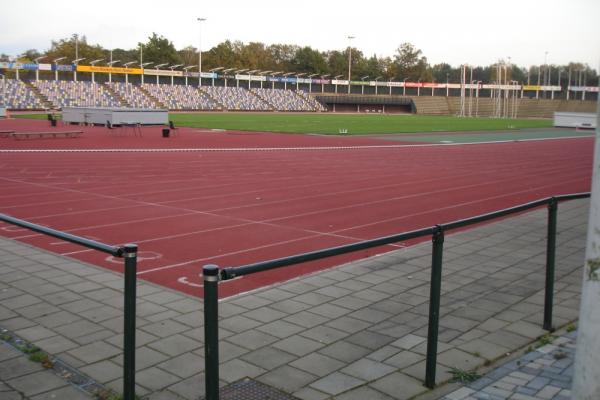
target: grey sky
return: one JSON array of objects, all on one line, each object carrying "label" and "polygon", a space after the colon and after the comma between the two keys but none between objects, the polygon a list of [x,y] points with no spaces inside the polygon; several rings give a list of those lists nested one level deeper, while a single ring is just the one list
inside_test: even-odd
[{"label": "grey sky", "polygon": [[170,39],[178,49],[189,45],[198,46],[200,34],[196,17],[204,17],[201,36],[203,51],[225,40],[257,41],[269,44],[279,43],[309,46],[321,50],[345,49],[349,44],[348,35],[356,36],[351,44],[366,55],[393,56],[400,43],[409,42],[420,48],[431,64],[446,61],[455,66],[464,63],[487,65],[511,56],[512,62],[522,66],[542,64],[547,50],[549,63],[561,64],[576,60],[598,70],[600,62],[600,0],[515,0],[493,1],[484,0],[348,1],[305,0],[300,2],[289,2],[272,0],[244,1],[202,1],[196,0],[160,1],[106,0],[86,2],[69,0],[50,1],[38,0],[16,1],[3,0],[0,16],[0,53],[15,55],[32,48],[44,51],[49,48],[51,40],[70,37],[74,33],[85,35],[91,44],[99,44],[107,48],[132,48],[155,32]]}]

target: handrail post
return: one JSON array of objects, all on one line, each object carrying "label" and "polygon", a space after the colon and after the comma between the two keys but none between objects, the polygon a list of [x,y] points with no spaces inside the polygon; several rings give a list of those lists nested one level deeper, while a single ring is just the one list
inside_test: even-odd
[{"label": "handrail post", "polygon": [[556,243],[557,221],[557,215],[558,203],[555,197],[549,199],[548,208],[547,246],[546,253],[546,273],[545,290],[544,313],[543,329],[550,331],[554,330],[552,326],[553,301],[555,272],[555,257]]},{"label": "handrail post", "polygon": [[123,351],[124,355],[123,374],[123,400],[135,400],[135,345],[136,323],[136,296],[137,258],[138,246],[134,244],[128,244],[123,247],[124,269],[124,274],[125,278],[124,287],[124,346]]},{"label": "handrail post", "polygon": [[437,346],[439,326],[439,316],[441,292],[442,266],[444,235],[443,229],[439,224],[434,227],[432,240],[433,244],[432,253],[432,262],[430,292],[429,317],[427,345],[425,386],[429,388],[434,388],[435,384],[437,355]]},{"label": "handrail post", "polygon": [[205,265],[203,269],[204,293],[204,321],[205,343],[205,400],[219,400],[219,354],[218,331],[218,291],[219,269],[217,265]]}]

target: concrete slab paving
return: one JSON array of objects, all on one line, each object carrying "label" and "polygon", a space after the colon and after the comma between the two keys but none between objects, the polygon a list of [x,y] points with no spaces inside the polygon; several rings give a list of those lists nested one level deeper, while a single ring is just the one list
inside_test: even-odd
[{"label": "concrete slab paving", "polygon": [[[541,357],[527,359],[526,365],[510,364],[453,394],[456,384],[444,385],[451,377],[449,368],[484,369],[492,362],[500,362],[507,354],[532,344],[544,331],[540,328],[543,303],[546,210],[539,210],[458,233],[448,233],[445,244],[437,376],[440,387],[432,392],[423,386],[426,344],[431,243],[425,243],[356,262],[220,301],[220,326],[221,386],[247,376],[302,399],[408,399],[417,396],[427,399],[446,397],[453,400],[506,394],[559,399],[568,396],[569,383],[563,377],[571,364],[551,357],[567,345],[536,349]],[[21,334],[52,356],[80,370],[81,374],[119,392],[122,387],[122,275],[104,270],[0,237],[0,328]],[[138,394],[151,399],[198,399],[204,395],[204,342],[202,300],[139,281],[137,314]],[[589,202],[584,200],[560,204],[554,315],[555,325],[577,320],[583,255]],[[0,347],[0,394],[8,399],[21,388],[28,387],[26,377],[52,373],[5,344]],[[57,393],[71,393],[76,399],[87,395],[66,381],[60,388],[55,378],[48,378],[49,384],[30,391],[26,398],[50,398]]]}]

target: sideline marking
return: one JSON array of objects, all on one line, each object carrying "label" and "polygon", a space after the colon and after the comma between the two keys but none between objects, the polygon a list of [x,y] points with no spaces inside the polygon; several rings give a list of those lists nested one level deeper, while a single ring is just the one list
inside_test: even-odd
[{"label": "sideline marking", "polygon": [[[163,255],[161,253],[150,251],[138,251],[137,261],[140,262],[147,260],[156,260],[162,258]],[[106,261],[117,264],[122,264],[124,259],[113,256],[109,256],[105,258]],[[79,253],[79,251],[75,252],[69,253],[63,253],[60,255],[69,255],[73,253]]]},{"label": "sideline marking", "polygon": [[352,146],[327,146],[305,147],[268,147],[246,148],[182,148],[150,149],[12,149],[0,150],[0,153],[104,153],[108,152],[123,153],[151,153],[174,152],[253,152],[276,151],[313,151],[336,150],[389,149],[415,148],[449,146],[480,145],[512,143],[538,141],[556,140],[577,139],[592,138],[593,136],[588,136],[565,137],[545,138],[523,139],[517,139],[494,141],[459,143],[410,144],[408,145],[374,145]]}]

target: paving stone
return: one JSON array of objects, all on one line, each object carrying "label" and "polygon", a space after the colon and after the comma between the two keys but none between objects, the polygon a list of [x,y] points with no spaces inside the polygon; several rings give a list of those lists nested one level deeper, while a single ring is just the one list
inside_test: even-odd
[{"label": "paving stone", "polygon": [[115,363],[109,360],[104,360],[99,362],[84,366],[79,370],[93,379],[101,383],[107,383],[116,379],[123,375],[123,370],[122,366]]},{"label": "paving stone", "polygon": [[[240,357],[243,360],[267,370],[271,370],[284,364],[290,363],[298,357],[276,348],[268,346],[245,354]],[[301,369],[299,366],[293,365]]]},{"label": "paving stone", "polygon": [[7,381],[8,385],[27,396],[31,396],[68,385],[65,381],[49,371],[43,370],[27,375],[15,378]]},{"label": "paving stone", "polygon": [[140,385],[153,391],[160,390],[167,387],[180,381],[178,377],[167,372],[161,369],[154,367],[146,369],[136,373],[136,384]]},{"label": "paving stone", "polygon": [[370,350],[365,348],[342,340],[325,347],[319,350],[319,353],[323,354],[341,361],[348,362],[352,362],[357,360],[368,354]]},{"label": "paving stone", "polygon": [[385,364],[370,360],[365,358],[357,361],[340,370],[344,373],[365,381],[373,381],[393,372],[397,369]]},{"label": "paving stone", "polygon": [[348,336],[348,333],[326,326],[323,325],[301,332],[301,336],[309,338],[323,344],[330,344],[344,338]]},{"label": "paving stone", "polygon": [[50,354],[57,354],[74,348],[79,346],[78,344],[66,338],[57,335],[49,338],[33,341],[34,344],[39,347],[46,352]]},{"label": "paving stone", "polygon": [[[418,394],[425,392],[427,389],[423,386],[421,382],[413,378],[398,372],[395,372],[374,382],[369,384],[369,387],[377,390],[398,400],[410,399]],[[403,388],[399,391],[397,388]]]},{"label": "paving stone", "polygon": [[339,395],[335,397],[335,400],[391,400],[395,399],[395,397],[391,397],[366,386],[362,386],[354,389],[350,391]]},{"label": "paving stone", "polygon": [[181,398],[188,400],[195,400],[199,398],[203,398],[205,394],[204,374],[199,374],[178,382],[168,388],[169,391],[174,393],[179,396],[178,400]]},{"label": "paving stone", "polygon": [[178,322],[171,320],[167,320],[151,324],[144,325],[141,329],[153,335],[158,337],[165,338],[184,331],[188,330],[190,328],[188,326]]},{"label": "paving stone", "polygon": [[247,363],[240,359],[234,359],[221,364],[220,363],[219,373],[219,377],[223,380],[230,383],[234,382],[246,377],[250,378],[254,378],[266,372],[266,370],[254,365]]},{"label": "paving stone", "polygon": [[91,396],[84,392],[72,386],[66,386],[61,388],[48,391],[48,392],[34,396],[30,400],[57,400],[61,399],[76,400],[87,400],[91,399]]},{"label": "paving stone", "polygon": [[307,354],[315,351],[323,346],[323,344],[313,340],[302,337],[302,336],[295,335],[274,343],[273,342],[272,346],[279,349],[298,356],[303,356]]},{"label": "paving stone", "polygon": [[186,378],[203,372],[205,368],[205,358],[192,353],[186,353],[170,359],[158,365],[158,367],[181,378]]},{"label": "paving stone", "polygon": [[26,375],[43,370],[40,364],[35,363],[30,361],[24,357],[17,357],[4,360],[0,363],[0,376],[4,380],[8,380]]},{"label": "paving stone", "polygon": [[[136,350],[136,369],[137,371],[149,368],[155,366],[160,363],[168,359],[170,357],[162,353],[147,347],[142,347],[137,349]],[[123,365],[123,355],[121,354],[117,356],[112,358],[111,357],[111,361],[121,366]]]},{"label": "paving stone", "polygon": [[171,356],[175,356],[198,349],[203,347],[201,342],[194,340],[182,335],[177,334],[153,342],[147,345],[149,347]]},{"label": "paving stone", "polygon": [[317,379],[316,376],[290,366],[285,365],[268,372],[258,377],[257,380],[261,382],[289,393],[293,393],[306,386]]},{"label": "paving stone", "polygon": [[326,394],[322,392],[316,390],[309,387],[305,387],[293,393],[293,396],[298,399],[303,400],[324,400],[330,397]]},{"label": "paving stone", "polygon": [[246,331],[246,332],[231,336],[227,338],[227,341],[250,350],[254,350],[271,344],[279,340],[277,338],[268,334],[256,331]]},{"label": "paving stone", "polygon": [[91,344],[74,349],[68,351],[67,353],[75,357],[88,364],[94,363],[102,360],[110,358],[116,355],[121,354],[122,350],[116,347],[104,342],[96,342]]},{"label": "paving stone", "polygon": [[493,360],[497,358],[505,355],[511,351],[508,347],[504,347],[496,344],[484,341],[479,339],[476,339],[458,346],[459,349],[474,355],[480,354],[478,355],[489,360]]},{"label": "paving stone", "polygon": [[19,337],[28,341],[34,341],[48,338],[56,335],[56,332],[53,331],[38,325],[39,326],[35,326],[16,331],[15,334]]},{"label": "paving stone", "polygon": [[330,357],[317,353],[311,353],[295,361],[290,363],[291,366],[319,376],[325,376],[345,366],[346,364]]},{"label": "paving stone", "polygon": [[384,360],[385,363],[393,366],[400,369],[404,368],[417,363],[425,359],[424,355],[419,354],[409,351],[402,351],[389,358]]},{"label": "paving stone", "polygon": [[411,334],[408,334],[390,344],[405,350],[408,350],[414,347],[427,340],[425,337],[423,337]]},{"label": "paving stone", "polygon": [[311,387],[321,391],[332,395],[336,395],[352,389],[365,383],[364,381],[339,372],[335,372],[312,383]]},{"label": "paving stone", "polygon": [[256,329],[262,332],[275,336],[279,338],[285,338],[292,335],[303,331],[305,328],[292,323],[281,320],[277,320],[257,327]]}]

